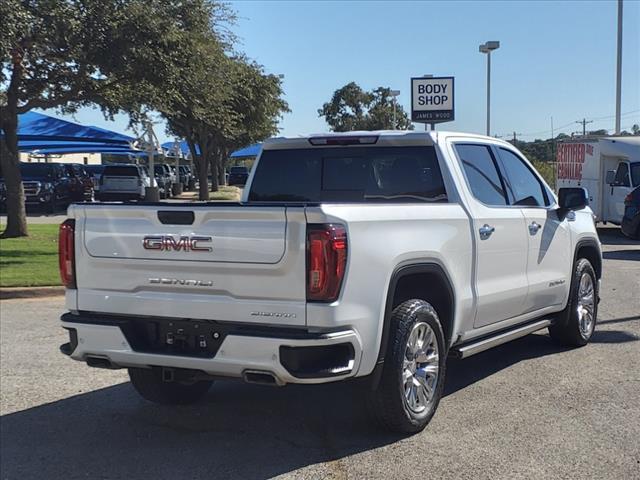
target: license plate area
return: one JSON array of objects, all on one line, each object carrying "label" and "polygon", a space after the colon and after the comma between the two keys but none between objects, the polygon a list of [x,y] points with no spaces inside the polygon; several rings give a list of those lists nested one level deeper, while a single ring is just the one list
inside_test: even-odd
[{"label": "license plate area", "polygon": [[225,336],[223,329],[217,322],[202,320],[157,320],[137,319],[120,326],[124,334],[134,351],[145,353],[154,353],[168,355],[213,358],[217,352]]}]

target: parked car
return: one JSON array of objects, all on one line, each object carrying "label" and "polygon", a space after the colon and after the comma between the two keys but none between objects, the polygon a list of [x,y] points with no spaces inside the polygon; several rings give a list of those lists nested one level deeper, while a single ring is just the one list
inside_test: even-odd
[{"label": "parked car", "polygon": [[69,164],[67,163],[63,165],[70,179],[70,187],[71,197],[73,201],[92,201],[94,197],[93,180],[82,164]]},{"label": "parked car", "polygon": [[[60,208],[65,206],[72,201],[71,196],[70,179],[65,168],[62,164],[54,163],[28,163],[24,162],[20,164],[20,169],[22,177],[26,205],[39,205],[46,209],[49,213],[54,213]],[[6,208],[6,187],[4,183],[4,179],[0,177],[0,208]]]},{"label": "parked car", "polygon": [[602,259],[600,244],[584,187],[561,188],[557,197],[529,162],[512,144],[495,138],[462,133],[393,131],[337,134],[265,141],[241,203],[150,205],[72,205],[61,231],[61,276],[68,291],[62,325],[70,334],[60,351],[95,368],[128,368],[132,385],[147,400],[164,404],[182,404],[201,400],[216,377],[234,377],[261,385],[314,384],[358,378],[371,412],[388,429],[406,434],[421,431],[433,417],[444,389],[448,356],[464,358],[547,327],[552,340],[571,347],[585,346],[593,336],[597,318]]},{"label": "parked car", "polygon": [[145,192],[146,174],[141,166],[134,164],[112,164],[106,166],[100,178],[100,188],[97,194],[97,200],[102,201],[112,201],[143,200],[145,197]]},{"label": "parked car", "polygon": [[629,237],[635,239],[640,239],[640,185],[625,197],[624,203],[625,205],[624,215],[622,221],[622,232]]},{"label": "parked car", "polygon": [[154,164],[155,180],[158,186],[159,190],[160,198],[170,198],[172,195],[172,186],[171,175],[169,174],[167,166],[163,164]]},{"label": "parked car", "polygon": [[181,176],[183,179],[183,190],[188,191],[192,189],[194,185],[194,179],[191,170],[188,166],[184,165],[180,165],[179,168]]},{"label": "parked car", "polygon": [[90,175],[93,184],[94,194],[99,190],[100,177],[104,171],[105,165],[99,164],[93,164],[91,165],[85,165],[85,171]]},{"label": "parked car", "polygon": [[229,171],[228,181],[228,185],[235,185],[244,186],[246,183],[249,175],[249,171],[247,167],[241,166],[232,166]]}]

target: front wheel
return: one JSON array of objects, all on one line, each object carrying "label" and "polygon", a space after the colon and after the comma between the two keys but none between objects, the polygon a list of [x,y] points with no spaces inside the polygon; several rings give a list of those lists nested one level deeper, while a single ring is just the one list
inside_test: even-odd
[{"label": "front wheel", "polygon": [[597,319],[598,299],[598,284],[595,272],[590,262],[586,258],[581,258],[576,262],[572,278],[568,303],[566,308],[556,318],[555,322],[548,329],[552,339],[563,345],[577,347],[587,345],[594,332]]},{"label": "front wheel", "polygon": [[136,391],[145,399],[154,403],[168,405],[184,405],[194,403],[204,397],[210,388],[213,382],[205,380],[188,382],[184,381],[177,381],[166,382],[162,377],[162,368],[128,368],[130,380]]},{"label": "front wheel", "polygon": [[393,310],[391,320],[391,333],[380,382],[376,390],[368,396],[370,411],[382,426],[389,430],[405,434],[416,433],[424,429],[434,415],[443,392],[444,385],[447,353],[443,332],[437,312],[428,302],[416,299],[403,302]]}]

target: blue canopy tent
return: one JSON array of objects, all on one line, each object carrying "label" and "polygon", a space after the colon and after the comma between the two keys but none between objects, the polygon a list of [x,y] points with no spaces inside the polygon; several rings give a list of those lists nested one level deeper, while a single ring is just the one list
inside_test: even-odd
[{"label": "blue canopy tent", "polygon": [[98,127],[86,126],[60,119],[36,112],[28,112],[19,116],[18,123],[18,151],[42,155],[48,155],[72,153],[139,153],[131,148],[132,137]]},{"label": "blue canopy tent", "polygon": [[232,153],[231,153],[230,157],[235,159],[240,158],[252,157],[256,157],[260,154],[261,150],[261,143],[257,143],[243,148]]}]

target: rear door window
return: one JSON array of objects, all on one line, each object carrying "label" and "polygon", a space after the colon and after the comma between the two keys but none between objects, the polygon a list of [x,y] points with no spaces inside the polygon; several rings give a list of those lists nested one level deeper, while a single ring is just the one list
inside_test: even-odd
[{"label": "rear door window", "polygon": [[354,202],[447,202],[447,196],[434,148],[430,146],[406,147],[366,147],[318,148],[283,150],[264,150],[259,160],[249,196],[249,201]]},{"label": "rear door window", "polygon": [[475,198],[486,205],[493,206],[507,206],[507,201],[504,186],[498,172],[497,163],[493,155],[489,146],[480,144],[456,144],[455,149],[462,164],[470,188]]}]

